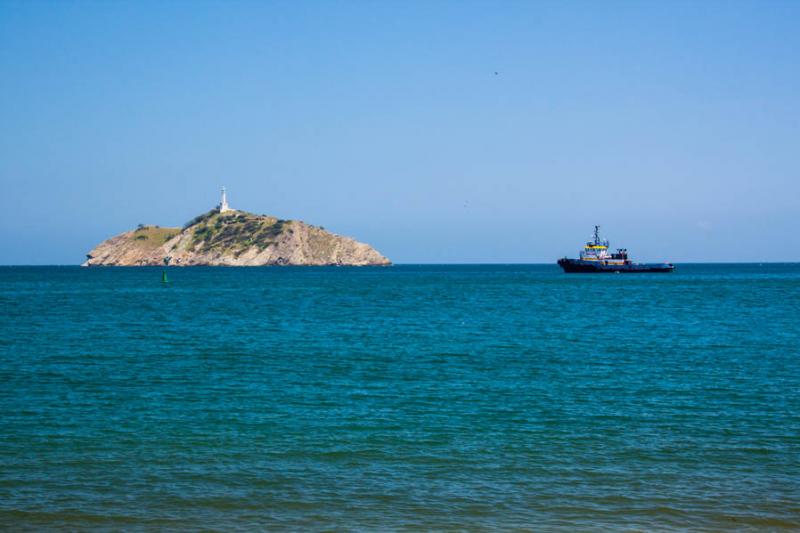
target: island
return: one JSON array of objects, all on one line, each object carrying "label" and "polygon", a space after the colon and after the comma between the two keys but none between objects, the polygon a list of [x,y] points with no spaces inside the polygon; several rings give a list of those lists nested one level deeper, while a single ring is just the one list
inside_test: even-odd
[{"label": "island", "polygon": [[229,208],[224,186],[221,201],[217,207],[194,218],[181,228],[143,225],[103,241],[88,253],[82,266],[177,266],[238,266],[299,265],[381,266],[390,265],[390,260],[368,245],[347,237],[330,233],[323,228],[295,220],[285,220],[266,215],[259,215]]}]

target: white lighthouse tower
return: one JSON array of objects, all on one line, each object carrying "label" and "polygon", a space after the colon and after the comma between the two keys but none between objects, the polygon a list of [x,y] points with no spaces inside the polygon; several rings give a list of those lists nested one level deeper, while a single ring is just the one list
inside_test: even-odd
[{"label": "white lighthouse tower", "polygon": [[227,201],[226,188],[223,186],[221,190],[221,198],[220,202],[218,206],[219,213],[223,213],[231,211]]}]

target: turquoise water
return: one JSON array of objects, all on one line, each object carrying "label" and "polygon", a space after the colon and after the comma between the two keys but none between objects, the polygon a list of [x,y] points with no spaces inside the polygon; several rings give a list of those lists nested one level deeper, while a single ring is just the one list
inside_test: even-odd
[{"label": "turquoise water", "polygon": [[75,267],[0,267],[0,527],[10,529],[398,529],[559,529],[708,530],[800,528],[800,265],[680,265],[674,274],[612,275],[564,275],[554,266],[398,266],[387,268],[170,268],[170,285],[160,285],[161,269],[82,269]]}]

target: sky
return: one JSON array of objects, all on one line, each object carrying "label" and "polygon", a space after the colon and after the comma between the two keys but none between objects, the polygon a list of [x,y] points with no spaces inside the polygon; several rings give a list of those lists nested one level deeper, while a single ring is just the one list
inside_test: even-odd
[{"label": "sky", "polygon": [[396,263],[546,263],[576,253],[598,223],[613,246],[627,247],[635,260],[687,262],[720,261],[800,261],[800,2],[428,1],[175,1],[0,1],[0,264],[79,264],[94,244],[142,223],[176,227],[216,205],[223,184],[233,208],[312,223],[371,244]]}]

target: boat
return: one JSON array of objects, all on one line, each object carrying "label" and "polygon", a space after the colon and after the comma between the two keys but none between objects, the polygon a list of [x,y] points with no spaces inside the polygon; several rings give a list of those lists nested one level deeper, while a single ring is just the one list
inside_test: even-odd
[{"label": "boat", "polygon": [[629,259],[627,249],[621,247],[614,252],[609,252],[609,241],[601,239],[599,233],[600,226],[595,226],[593,238],[586,243],[577,260],[565,257],[557,261],[558,265],[567,273],[661,273],[672,272],[675,267],[670,263],[634,263]]}]

